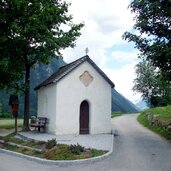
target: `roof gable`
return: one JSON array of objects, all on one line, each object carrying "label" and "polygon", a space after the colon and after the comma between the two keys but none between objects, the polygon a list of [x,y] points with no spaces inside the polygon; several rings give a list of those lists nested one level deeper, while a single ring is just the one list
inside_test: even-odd
[{"label": "roof gable", "polygon": [[63,78],[73,70],[76,68],[81,64],[86,61],[95,68],[98,73],[110,84],[112,88],[115,86],[114,84],[100,68],[90,59],[88,55],[87,55],[83,57],[78,59],[77,60],[66,65],[61,67],[53,74],[48,78],[36,87],[35,86],[35,90],[37,90],[44,86],[46,86],[50,84],[56,83]]}]

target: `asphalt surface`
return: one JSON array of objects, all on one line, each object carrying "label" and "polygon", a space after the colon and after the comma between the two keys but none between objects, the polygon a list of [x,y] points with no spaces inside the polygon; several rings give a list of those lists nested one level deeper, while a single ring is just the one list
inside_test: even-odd
[{"label": "asphalt surface", "polygon": [[36,171],[171,171],[171,142],[164,140],[164,139],[148,130],[139,124],[136,120],[137,115],[125,115],[120,117],[119,117],[112,120],[114,127],[118,129],[119,136],[116,137],[114,141],[114,151],[111,156],[101,161],[96,162],[89,164],[85,164],[69,165],[61,167],[60,166],[50,165],[41,164],[14,156],[8,155],[0,152],[0,171],[31,171],[29,170]]}]

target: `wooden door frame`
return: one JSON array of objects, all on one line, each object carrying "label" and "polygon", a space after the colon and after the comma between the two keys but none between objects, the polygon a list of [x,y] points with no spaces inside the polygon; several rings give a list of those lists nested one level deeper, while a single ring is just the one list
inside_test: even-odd
[{"label": "wooden door frame", "polygon": [[[87,100],[83,100],[85,101],[82,101],[80,105],[79,120],[79,134],[89,134],[90,128],[89,124],[90,122],[90,106],[88,101]],[[86,106],[86,110],[85,108]],[[84,110],[86,111],[83,111]],[[85,112],[87,113],[84,113]]]}]

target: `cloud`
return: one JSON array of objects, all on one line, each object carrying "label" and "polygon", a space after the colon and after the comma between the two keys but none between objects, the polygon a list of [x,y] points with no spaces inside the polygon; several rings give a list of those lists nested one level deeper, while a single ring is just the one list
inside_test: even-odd
[{"label": "cloud", "polygon": [[104,68],[103,70],[108,76],[115,84],[115,89],[119,92],[124,96],[130,100],[134,103],[137,102],[138,99],[140,99],[140,94],[136,93],[136,95],[132,90],[132,88],[134,84],[133,81],[135,78],[136,77],[134,69],[134,63],[129,64],[125,65],[124,66],[118,69],[112,69]]},{"label": "cloud", "polygon": [[132,63],[136,64],[138,62],[138,58],[137,58],[139,51],[137,50],[134,50],[130,51],[113,51],[112,54],[112,58],[116,61],[121,64],[125,64]]},{"label": "cloud", "polygon": [[[76,43],[76,47],[74,49],[68,48],[62,51],[65,62],[70,62],[81,57],[85,55],[85,48],[88,47],[90,52],[88,54],[91,58],[109,77],[116,85],[116,89],[122,94],[130,100],[135,101],[135,97],[132,92],[133,80],[135,77],[134,66],[137,62],[137,58],[136,56],[138,52],[132,48],[129,52],[125,47],[127,46],[127,42],[121,39],[124,32],[131,29],[134,23],[133,20],[133,16],[127,8],[130,2],[130,0],[113,1],[113,0],[78,0],[66,0],[72,3],[69,9],[69,13],[73,14],[73,22],[76,23],[85,22],[85,27],[81,31],[82,35],[78,39]],[[120,47],[118,51],[114,50],[115,46]],[[116,65],[111,65],[117,63],[117,69],[115,67]]]},{"label": "cloud", "polygon": [[81,56],[85,55],[84,48],[88,47],[90,52],[89,54],[99,65],[108,60],[103,59],[109,57],[105,55],[108,49],[114,45],[120,45],[128,43],[123,41],[121,37],[126,30],[132,27],[133,23],[132,19],[132,15],[127,8],[130,0],[115,1],[111,0],[85,0],[87,1],[79,0],[71,0],[71,5],[69,9],[69,13],[73,14],[74,23],[85,22],[85,27],[81,30],[82,35],[78,38],[77,45],[74,49],[67,48],[63,53],[64,57],[67,61],[71,61],[71,57],[67,55],[73,53],[70,51],[75,51],[74,59],[78,58],[78,55]]}]

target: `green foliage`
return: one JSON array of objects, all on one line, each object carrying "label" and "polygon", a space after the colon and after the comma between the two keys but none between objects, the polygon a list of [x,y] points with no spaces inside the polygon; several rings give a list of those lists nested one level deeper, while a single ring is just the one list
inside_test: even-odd
[{"label": "green foliage", "polygon": [[[1,56],[0,65],[0,89],[3,89],[9,87],[11,90],[11,88],[15,88],[17,91],[19,87],[19,82],[18,82],[21,78],[22,80],[22,72],[20,72],[21,67],[20,66],[15,63],[17,62],[11,61],[9,57]],[[0,55],[1,53],[2,55],[1,50],[2,52],[4,47],[1,47],[2,46],[0,42],[0,53]],[[0,31],[0,40],[4,39],[3,38],[1,34],[1,29]]]},{"label": "green foliage", "polygon": [[[99,156],[104,154],[105,152],[101,150],[91,149],[85,149],[84,147],[84,151],[78,154],[74,153],[77,152],[74,150],[75,152],[73,153],[70,149],[71,146],[66,145],[62,144],[59,144],[57,147],[52,150],[45,151],[44,156],[45,158],[53,160],[70,160],[83,159],[93,157]],[[75,148],[74,146],[73,148]]]},{"label": "green foliage", "polygon": [[9,112],[4,112],[0,113],[0,118],[13,118],[12,114]]},{"label": "green foliage", "polygon": [[[61,59],[55,60],[57,59],[53,59],[48,65],[36,65],[36,67],[31,69],[31,76],[30,99],[30,114],[36,116],[37,114],[37,93],[34,89],[37,85],[47,78],[52,74],[57,71],[58,68],[63,66],[64,64],[65,66],[65,62]],[[123,113],[133,113],[138,112],[135,105],[132,104],[129,100],[124,97],[114,89],[112,91],[112,111],[120,111]],[[2,102],[3,106],[3,112],[9,111],[9,107],[8,103],[10,95],[10,94],[4,91],[0,91],[0,101]],[[19,103],[20,101],[19,108],[19,117],[22,118],[23,118],[23,112],[24,100],[22,95],[20,95],[19,98]]]},{"label": "green foliage", "polygon": [[[48,0],[45,2],[41,0],[36,1],[32,1],[20,0],[22,1],[14,0],[9,1],[5,0],[0,3],[0,18],[1,22],[0,37],[0,48],[1,60],[0,64],[2,72],[0,74],[3,78],[1,83],[5,86],[10,85],[7,83],[15,83],[15,80],[20,80],[26,70],[32,67],[36,64],[39,63],[47,64],[50,60],[50,59],[55,57],[54,52],[60,55],[60,50],[69,47],[73,47],[78,36],[80,36],[80,30],[83,26],[83,24],[73,24],[71,15],[68,15],[68,8],[70,4],[65,2],[59,1],[54,1]],[[61,25],[67,26],[66,30],[62,29]],[[5,73],[8,77],[3,77]],[[14,84],[11,84],[11,87],[14,87]]]},{"label": "green foliage", "polygon": [[[27,0],[9,0],[11,1],[5,0],[0,2],[0,54],[1,58],[0,69],[0,78],[4,78],[4,74],[6,79],[0,83],[2,88],[14,88],[17,92],[21,89],[25,96],[24,117],[24,125],[22,129],[29,130],[29,121],[30,81],[30,69],[34,67],[35,65],[40,63],[45,64],[49,63],[52,58],[57,58],[61,55],[59,51],[68,47],[74,47],[76,39],[81,35],[80,30],[83,26],[83,24],[74,24],[72,21],[72,16],[68,14],[68,8],[70,4],[60,0],[58,1],[54,1],[48,0],[44,1],[40,0],[35,1]],[[24,78],[23,82],[17,82],[23,78]],[[9,79],[11,72],[13,77]],[[66,29],[62,29],[64,25]],[[56,52],[58,56],[54,56]]]},{"label": "green foliage", "polygon": [[104,154],[104,151],[95,149],[91,149],[91,153],[92,157],[94,157],[99,156]]},{"label": "green foliage", "polygon": [[[139,57],[144,59],[148,61],[156,68],[160,71],[159,82],[156,83],[160,86],[160,90],[158,92],[160,97],[163,93],[164,97],[163,103],[170,104],[171,98],[170,89],[171,91],[171,50],[170,46],[171,40],[171,13],[170,9],[171,5],[171,0],[160,0],[162,1],[156,0],[151,1],[137,0],[133,0],[129,7],[135,15],[134,19],[135,23],[133,27],[134,29],[132,33],[126,31],[123,36],[124,39],[135,43],[135,47],[140,51]],[[137,86],[135,89],[138,90]],[[149,92],[151,88],[150,87]]]},{"label": "green foliage", "polygon": [[46,149],[50,149],[56,146],[57,144],[57,142],[55,138],[54,139],[48,140],[45,145]]},{"label": "green foliage", "polygon": [[2,113],[2,103],[0,101],[0,117]]},{"label": "green foliage", "polygon": [[28,149],[20,147],[10,145],[4,144],[2,145],[0,145],[0,147],[5,149],[17,152],[28,155],[33,156],[40,157],[38,158],[43,158],[43,154],[40,152]]},{"label": "green foliage", "polygon": [[149,62],[145,60],[143,60],[137,64],[135,69],[136,75],[136,79],[135,77],[134,82],[133,91],[135,91],[141,93],[143,100],[147,102],[149,106],[155,107],[156,106],[161,106],[166,105],[170,103],[171,93],[171,87],[169,82],[163,80],[163,76],[161,72],[157,71],[153,65]]},{"label": "green foliage", "polygon": [[72,153],[68,150],[68,145],[60,144],[59,144],[55,149],[47,151],[45,151],[44,156],[46,159],[59,160],[65,160],[73,158],[72,157]]},{"label": "green foliage", "polygon": [[11,151],[17,151],[18,149],[16,146],[6,145],[7,144],[3,145],[3,148]]},{"label": "green foliage", "polygon": [[29,141],[31,140],[27,141],[19,138],[15,138],[13,134],[12,135],[8,137],[9,136],[4,137],[5,140],[6,138],[6,142],[9,141],[7,142],[12,142],[16,144],[20,144],[19,145],[31,147],[39,149],[44,149],[44,148],[46,144],[46,142],[44,141],[37,141],[33,140]]},{"label": "green foliage", "polygon": [[[149,61],[151,61],[154,66],[159,68],[165,75],[165,79],[171,81],[171,50],[170,46],[171,38],[171,14],[170,10],[171,2],[170,0],[161,0],[163,1],[155,0],[151,1],[143,0],[133,0],[130,5],[129,7],[131,10],[135,15],[134,19],[135,23],[133,33],[127,32],[124,33],[123,38],[129,41],[129,42],[133,42],[135,43],[135,47],[141,52],[140,57],[142,57],[148,60]],[[135,30],[137,30],[135,35]]]},{"label": "green foliage", "polygon": [[10,137],[10,139],[8,141],[21,145],[26,145],[27,143],[27,142],[21,139],[13,137]]},{"label": "green foliage", "polygon": [[[154,108],[146,110],[139,115],[137,119],[141,124],[153,131],[166,138],[167,139],[171,139],[171,135],[170,132],[167,131],[165,125],[166,125],[171,122],[171,106],[165,106],[167,107],[162,107]],[[148,120],[148,115],[150,114],[154,115],[152,116],[159,120],[161,124],[160,126],[152,125],[150,124]]]},{"label": "green foliage", "polygon": [[[37,114],[37,93],[34,89],[36,86],[46,79],[55,72],[60,68],[58,67],[62,67],[65,63],[62,59],[53,59],[48,65],[38,64],[33,68],[31,70],[30,77],[31,82],[30,83],[30,114],[36,116]],[[5,91],[0,91],[0,100],[3,106],[3,112],[5,112],[9,111],[9,101],[10,93]],[[23,118],[24,108],[24,100],[23,95],[22,93],[19,97],[19,117],[22,118]]]},{"label": "green foliage", "polygon": [[16,134],[17,133],[13,132],[11,133],[6,136],[2,138],[5,142],[7,142],[11,139],[10,138],[15,136]]},{"label": "green foliage", "polygon": [[138,92],[142,94],[143,100],[145,100],[149,105],[151,101],[151,97],[155,95],[156,94],[157,86],[156,75],[158,74],[155,72],[155,68],[149,63],[144,60],[143,61],[136,65],[135,71],[137,76],[135,80],[134,79],[134,84],[133,91],[134,91]]},{"label": "green foliage", "polygon": [[69,148],[70,151],[74,154],[80,155],[84,150],[84,147],[82,146],[77,143],[77,145],[73,144],[75,145],[70,145]]},{"label": "green foliage", "polygon": [[159,120],[162,122],[160,123],[167,124],[171,123],[171,105],[169,105],[165,107],[159,107],[148,109],[143,112],[143,114],[152,114],[153,116],[154,117]]}]

